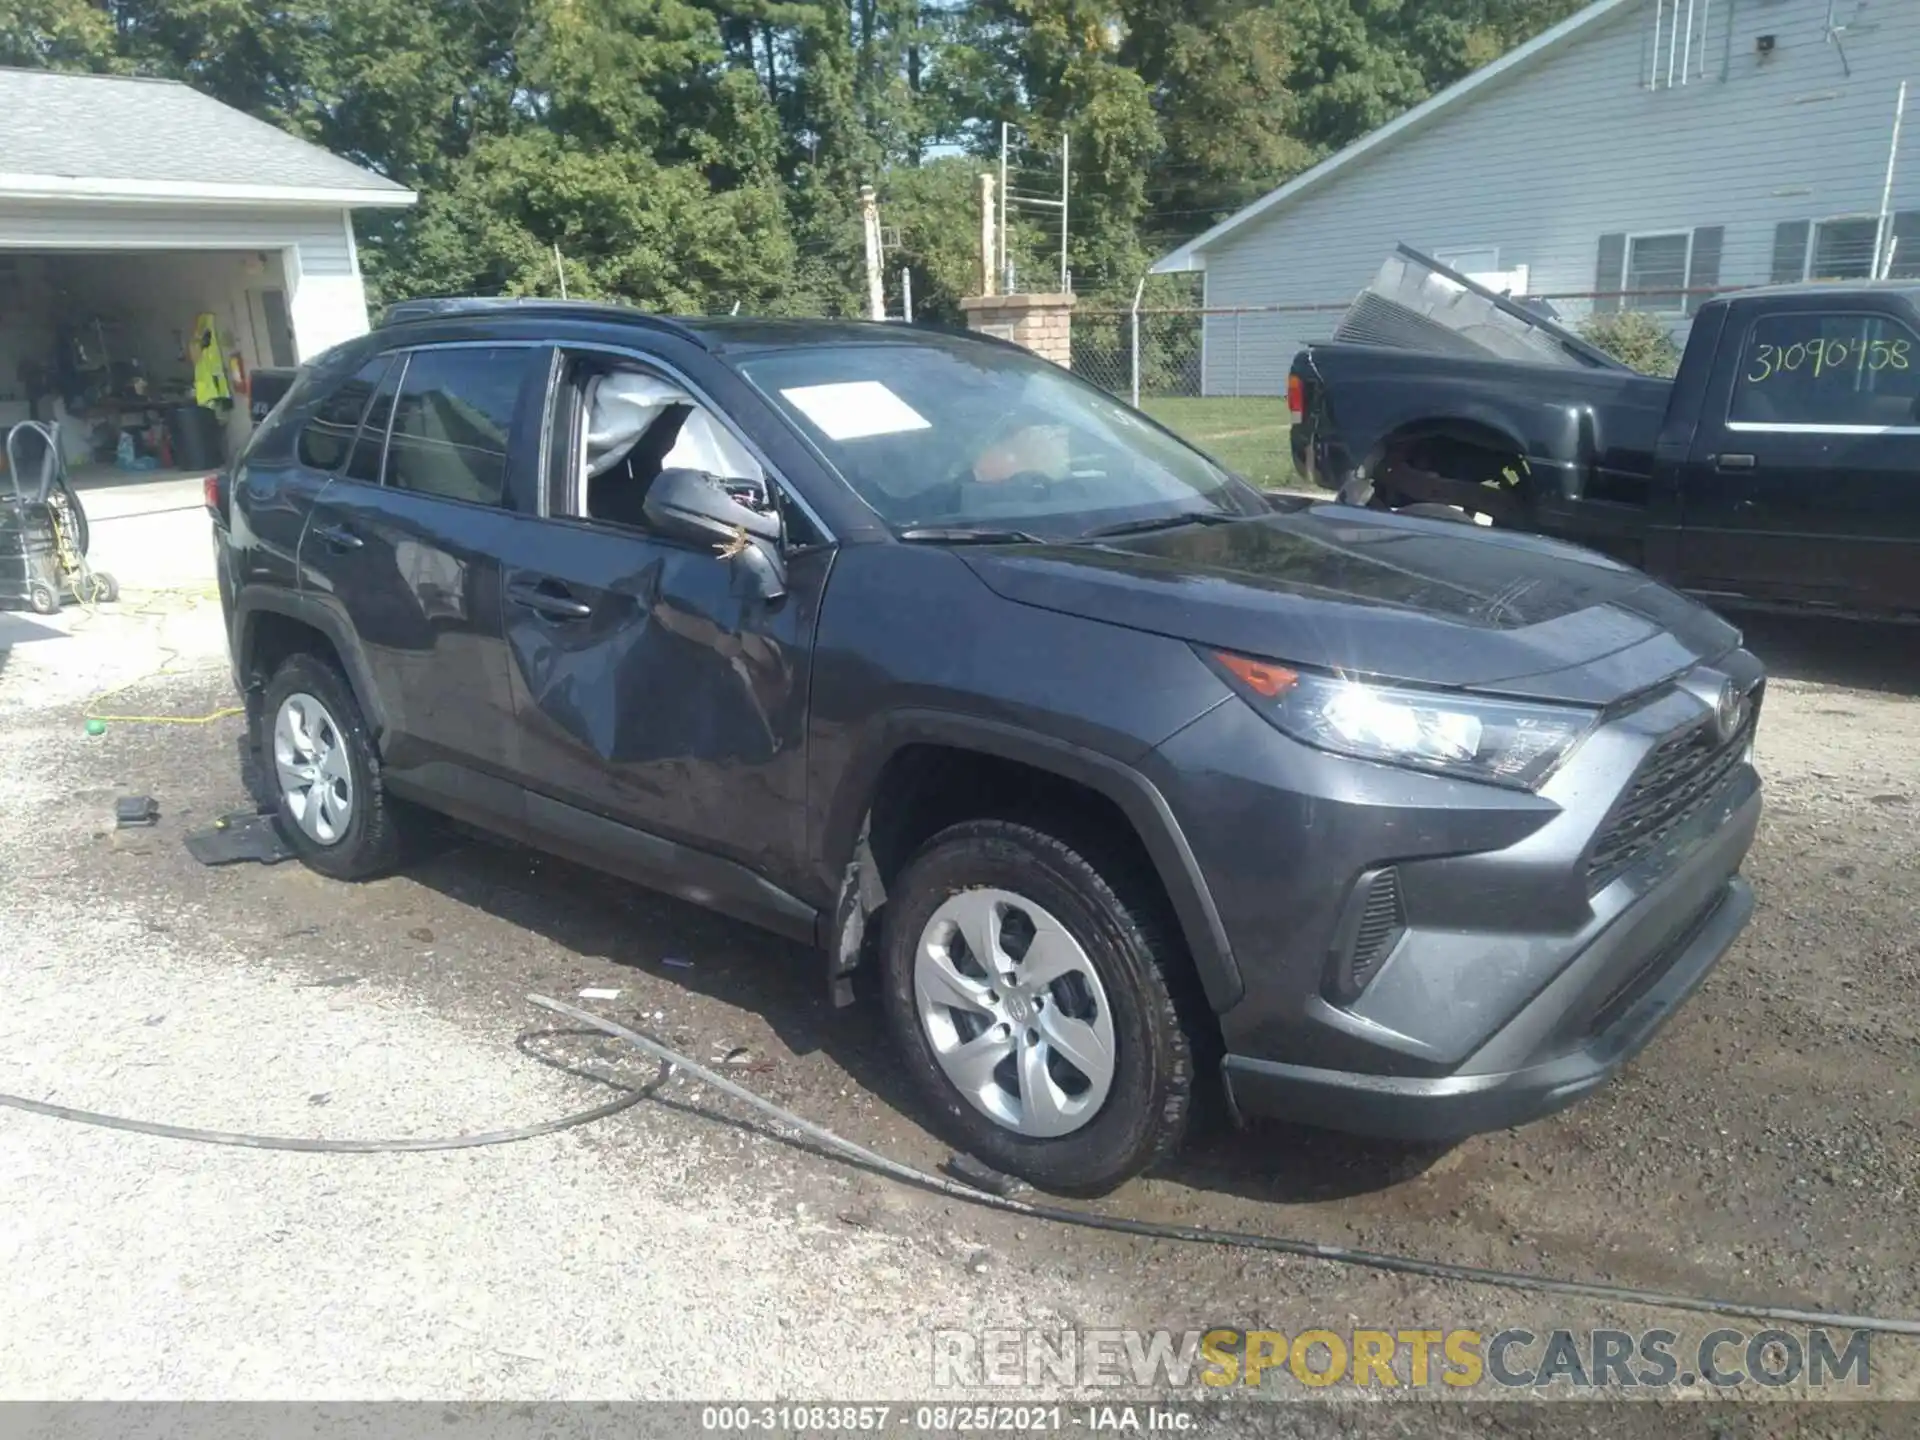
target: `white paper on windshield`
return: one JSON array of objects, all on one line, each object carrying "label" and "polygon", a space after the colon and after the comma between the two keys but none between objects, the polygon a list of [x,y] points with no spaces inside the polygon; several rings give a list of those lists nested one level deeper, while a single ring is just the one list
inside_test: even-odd
[{"label": "white paper on windshield", "polygon": [[880,381],[855,381],[783,389],[781,393],[831,440],[843,441],[931,428],[930,423]]}]

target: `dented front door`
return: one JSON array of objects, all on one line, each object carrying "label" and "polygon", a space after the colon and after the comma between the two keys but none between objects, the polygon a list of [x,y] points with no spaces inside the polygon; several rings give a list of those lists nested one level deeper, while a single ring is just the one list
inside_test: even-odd
[{"label": "dented front door", "polygon": [[769,603],[741,583],[734,565],[711,550],[589,521],[555,518],[524,523],[502,570],[507,645],[528,790],[662,838],[739,861],[782,886],[803,884],[804,724],[813,631],[830,556],[823,551],[791,558],[786,595]]}]

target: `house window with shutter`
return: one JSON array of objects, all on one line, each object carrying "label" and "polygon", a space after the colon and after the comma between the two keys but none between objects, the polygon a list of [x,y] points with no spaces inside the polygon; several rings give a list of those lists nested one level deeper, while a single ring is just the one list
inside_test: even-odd
[{"label": "house window with shutter", "polygon": [[1807,278],[1815,280],[1865,280],[1873,277],[1875,269],[1875,249],[1878,238],[1879,224],[1877,217],[1845,217],[1821,221],[1813,227],[1813,240]]},{"label": "house window with shutter", "polygon": [[1721,225],[1684,230],[1641,234],[1615,233],[1601,236],[1596,274],[1594,310],[1604,313],[1627,310],[1667,315],[1692,314],[1718,284],[1725,230]]},{"label": "house window with shutter", "polygon": [[[1881,223],[1877,215],[1855,215],[1781,222],[1776,226],[1770,279],[1774,283],[1798,283],[1802,281],[1859,281],[1873,278]],[[1888,277],[1907,280],[1920,277],[1920,211],[1905,211],[1892,215],[1889,240]]]},{"label": "house window with shutter", "polygon": [[1630,236],[1626,248],[1625,282],[1621,308],[1654,313],[1673,313],[1683,310],[1692,234],[1684,232]]}]

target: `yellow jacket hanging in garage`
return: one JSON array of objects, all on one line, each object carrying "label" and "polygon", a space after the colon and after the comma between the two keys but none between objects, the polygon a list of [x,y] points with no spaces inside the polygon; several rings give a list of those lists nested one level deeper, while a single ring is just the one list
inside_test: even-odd
[{"label": "yellow jacket hanging in garage", "polygon": [[194,386],[196,403],[210,407],[218,402],[231,402],[232,396],[225,357],[220,344],[214,315],[209,312],[198,316],[194,325],[192,347],[194,362]]}]

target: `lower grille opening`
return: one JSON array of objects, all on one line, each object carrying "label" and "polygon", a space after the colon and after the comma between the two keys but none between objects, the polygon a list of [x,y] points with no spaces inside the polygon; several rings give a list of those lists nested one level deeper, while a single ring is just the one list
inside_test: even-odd
[{"label": "lower grille opening", "polygon": [[1668,973],[1677,958],[1693,941],[1724,902],[1724,895],[1716,894],[1676,932],[1649,961],[1622,980],[1610,994],[1599,1004],[1582,1029],[1581,1040],[1590,1040],[1605,1033],[1649,990]]}]

